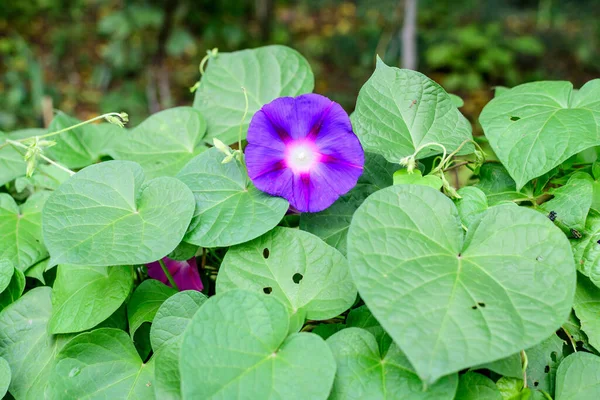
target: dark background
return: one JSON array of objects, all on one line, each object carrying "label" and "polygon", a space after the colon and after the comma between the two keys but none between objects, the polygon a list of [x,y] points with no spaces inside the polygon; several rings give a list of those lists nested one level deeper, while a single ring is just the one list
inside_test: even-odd
[{"label": "dark background", "polygon": [[[209,48],[217,47],[223,52],[277,43],[292,46],[309,60],[316,77],[316,92],[327,95],[352,111],[358,91],[374,69],[375,53],[390,65],[400,66],[402,57],[401,34],[406,0],[126,0],[0,0],[0,131],[47,125],[55,108],[84,119],[110,111],[127,111],[134,125],[153,112],[177,105],[191,105],[193,96],[188,89],[199,79],[198,64]],[[462,1],[417,0],[417,69],[465,99],[462,111],[474,122],[496,85],[511,86],[531,80],[557,79],[572,81],[576,87],[600,75],[600,0],[466,0]]]}]

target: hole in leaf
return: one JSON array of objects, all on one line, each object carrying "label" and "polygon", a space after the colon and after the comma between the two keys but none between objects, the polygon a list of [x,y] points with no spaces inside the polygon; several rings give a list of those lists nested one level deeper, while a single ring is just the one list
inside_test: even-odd
[{"label": "hole in leaf", "polygon": [[270,253],[268,248],[264,248],[263,251],[263,256],[266,260],[267,258],[268,260]]},{"label": "hole in leaf", "polygon": [[600,240],[598,240],[597,243],[598,244],[600,245]]},{"label": "hole in leaf", "polygon": [[539,384],[539,382],[537,381],[536,382],[535,380],[534,385],[536,388]]},{"label": "hole in leaf", "polygon": [[536,259],[536,261],[540,262],[543,261],[543,257],[541,256],[537,256]]},{"label": "hole in leaf", "polygon": [[549,373],[550,369],[549,365],[546,365],[544,371],[545,373]]},{"label": "hole in leaf", "polygon": [[475,305],[471,307],[473,310],[477,309],[478,308],[477,305]]},{"label": "hole in leaf", "polygon": [[270,294],[272,292],[272,288],[270,287],[265,287],[264,286],[263,291],[266,294]]},{"label": "hole in leaf", "polygon": [[554,362],[558,361],[557,360],[557,352],[552,352],[550,356],[551,356],[551,360]]},{"label": "hole in leaf", "polygon": [[510,119],[512,121],[516,121],[520,120],[520,117],[516,116],[511,116]]},{"label": "hole in leaf", "polygon": [[481,308],[485,308],[486,306],[486,304],[482,302],[478,302],[478,306],[483,307]]},{"label": "hole in leaf", "polygon": [[294,283],[298,285],[303,278],[303,275],[299,273],[295,273],[292,278]]}]

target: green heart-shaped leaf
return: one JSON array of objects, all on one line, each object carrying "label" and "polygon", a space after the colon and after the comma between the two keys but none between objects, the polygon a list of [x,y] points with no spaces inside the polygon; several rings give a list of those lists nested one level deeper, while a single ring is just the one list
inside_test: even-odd
[{"label": "green heart-shaped leaf", "polygon": [[559,364],[564,360],[563,350],[564,341],[559,338],[556,334],[552,334],[551,336],[537,345],[526,350],[528,362],[526,373],[527,381],[529,387],[546,392],[551,396],[554,396],[555,388],[555,377]]},{"label": "green heart-shaped leaf", "polygon": [[504,357],[536,344],[546,338],[566,320],[572,304],[575,286],[575,269],[569,243],[561,231],[540,213],[508,204],[495,206],[487,210],[464,238],[458,211],[450,199],[432,188],[412,185],[396,185],[371,195],[355,214],[349,231],[348,248],[349,265],[360,295],[378,320],[404,352],[422,379],[430,384],[441,376],[472,366]]},{"label": "green heart-shaped leaf", "polygon": [[170,177],[160,177],[145,182],[142,168],[137,163],[126,161],[109,161],[85,168],[63,183],[47,200],[42,217],[44,239],[51,256],[52,264],[69,264],[95,266],[128,265],[149,263],[166,256],[180,243],[192,217],[194,206],[194,198],[188,187],[178,180]]},{"label": "green heart-shaped leaf", "polygon": [[125,135],[123,139],[115,142],[113,154],[115,159],[135,161],[142,166],[148,179],[160,176],[175,176],[187,162],[206,148],[202,140],[206,132],[206,123],[199,111],[191,107],[175,107],[152,115]]},{"label": "green heart-shaped leaf", "polygon": [[503,399],[494,381],[483,375],[473,372],[468,372],[460,377],[458,388],[456,395],[456,400],[501,400]]},{"label": "green heart-shaped leaf", "polygon": [[155,367],[155,382],[154,389],[158,399],[181,399],[179,363],[183,334],[194,314],[207,299],[202,293],[195,291],[184,291],[171,296],[160,306],[152,323],[150,337],[154,353]]},{"label": "green heart-shaped leaf", "polygon": [[582,237],[578,239],[571,239],[571,242],[577,267],[580,272],[589,278],[596,286],[600,287],[600,215],[594,212],[587,218],[584,231],[580,231]]},{"label": "green heart-shaped leaf", "polygon": [[[314,85],[314,77],[307,60],[295,50],[281,45],[272,45],[249,50],[245,50],[228,53],[220,53],[208,62],[208,67],[201,80],[194,99],[194,107],[200,110],[208,123],[208,133],[205,139],[212,144],[212,138],[218,138],[226,144],[232,144],[238,140],[240,122],[242,124],[244,140],[252,116],[264,105],[279,97],[299,95],[312,92]],[[247,106],[243,89],[247,91],[248,107],[246,118],[242,121]]]},{"label": "green heart-shaped leaf", "polygon": [[108,267],[99,267],[60,265],[58,268],[52,296],[53,311],[49,324],[50,333],[66,333],[83,331],[94,327],[108,318],[117,310],[129,295],[133,284],[133,271],[131,267],[120,266]]},{"label": "green heart-shaped leaf", "polygon": [[493,150],[515,181],[518,189],[522,187],[529,181],[549,171],[573,155],[588,148],[600,145],[600,78],[587,82],[580,90],[575,92],[571,83],[562,81],[533,82],[517,86],[490,101],[484,108],[480,117],[480,122]]},{"label": "green heart-shaped leaf", "polygon": [[458,384],[458,375],[454,374],[443,378],[425,390],[423,384],[415,372],[406,357],[395,344],[391,345],[386,353],[382,354],[374,337],[370,332],[359,328],[347,328],[331,336],[327,341],[337,362],[337,370],[334,385],[329,399],[395,399],[418,400],[453,400]]},{"label": "green heart-shaped leaf", "polygon": [[239,398],[241,393],[244,398],[253,399],[279,398],[292,400],[315,399],[327,400],[333,383],[336,368],[334,359],[327,345],[319,336],[309,333],[295,333],[288,336],[289,315],[284,305],[271,296],[239,290],[233,290],[211,297],[194,316],[184,334],[180,361],[182,398],[220,398],[224,399]]},{"label": "green heart-shaped leaf", "polygon": [[226,164],[221,163],[226,156],[215,148],[211,148],[188,163],[176,176],[190,188],[195,197],[196,207],[192,221],[184,240],[189,243],[204,247],[225,247],[249,241],[261,235],[276,226],[282,219],[289,207],[289,203],[282,198],[270,196],[258,190],[250,181],[244,166],[235,160]]},{"label": "green heart-shaped leaf", "polygon": [[153,361],[144,364],[140,358],[127,333],[118,329],[102,328],[86,333],[82,333],[67,343],[57,356],[49,381],[48,391],[51,398],[69,399],[154,399],[154,389],[152,385],[154,380],[154,368]]},{"label": "green heart-shaped leaf", "polygon": [[579,352],[570,355],[559,365],[556,377],[556,400],[597,400],[600,396],[600,357],[589,353]]},{"label": "green heart-shaped leaf", "polygon": [[160,306],[170,297],[178,292],[174,289],[165,285],[158,280],[148,279],[143,282],[137,287],[127,305],[127,311],[131,336],[134,337],[136,330],[144,323],[148,323],[152,322]]},{"label": "green heart-shaped leaf", "polygon": [[231,248],[226,254],[221,265],[217,279],[216,288],[217,293],[235,289],[245,289],[260,293],[268,293],[279,300],[288,307],[291,315],[301,312],[306,313],[306,319],[321,320],[332,318],[347,310],[356,301],[356,290],[343,255],[314,235],[296,229],[277,227],[266,234],[250,242]]},{"label": "green heart-shaped leaf", "polygon": [[[126,130],[110,123],[103,123],[99,124],[88,124],[64,132],[51,138],[56,141],[56,145],[48,148],[46,152],[48,157],[72,169],[82,168],[99,161],[101,156],[111,154],[113,142],[119,140],[127,135]],[[83,122],[60,112],[52,120],[48,129],[49,132],[54,132],[77,124]]]},{"label": "green heart-shaped leaf", "polygon": [[600,288],[592,283],[589,279],[578,273],[576,292],[573,307],[574,311],[580,322],[582,331],[587,335],[590,344],[596,349],[600,349],[600,320],[597,315],[600,315]]},{"label": "green heart-shaped leaf", "polygon": [[365,153],[365,161],[363,173],[355,187],[345,195],[339,198],[333,205],[318,213],[301,213],[299,223],[300,229],[307,231],[316,235],[345,255],[347,250],[347,232],[353,215],[356,210],[368,196],[376,191],[393,184],[392,177],[393,173],[401,167],[396,164],[390,163],[383,157],[373,153]]},{"label": "green heart-shaped leaf", "polygon": [[433,175],[429,175],[423,176],[420,170],[416,170],[409,174],[406,169],[402,169],[395,172],[393,176],[394,181],[394,185],[403,184],[412,184],[428,186],[433,188],[439,191],[442,187],[443,181],[438,177]]},{"label": "green heart-shaped leaf", "polygon": [[9,390],[13,397],[17,399],[43,399],[45,391],[55,356],[62,347],[71,337],[63,335],[48,335],[47,326],[51,313],[51,289],[47,287],[38,287],[29,291],[21,298],[0,313],[0,356],[8,361],[12,372],[12,377]]},{"label": "green heart-shaped leaf", "polygon": [[[361,89],[357,100],[356,109],[352,116],[352,124],[365,150],[382,155],[389,161],[397,163],[404,157],[413,154],[418,147],[432,143],[442,144],[448,152],[454,151],[466,140],[472,139],[470,122],[457,110],[451,98],[440,85],[419,72],[387,66],[377,57],[377,65],[373,74]],[[418,155],[418,159],[441,153],[439,146],[426,146]],[[463,153],[472,151],[472,144],[463,147]]]},{"label": "green heart-shaped leaf", "polygon": [[5,258],[11,261],[19,270],[24,271],[33,265],[47,257],[48,253],[42,240],[42,227],[41,225],[42,209],[50,194],[49,192],[40,192],[33,195],[23,204],[18,206],[11,196],[4,193],[0,193],[0,258]]}]

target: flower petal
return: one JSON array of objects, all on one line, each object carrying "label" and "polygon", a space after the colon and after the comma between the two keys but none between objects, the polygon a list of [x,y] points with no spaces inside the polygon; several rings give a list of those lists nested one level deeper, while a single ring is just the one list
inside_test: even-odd
[{"label": "flower petal", "polygon": [[[196,259],[192,258],[186,261],[179,261],[170,259],[165,257],[163,261],[180,291],[183,290],[195,290],[199,291],[203,290],[203,284],[201,280],[197,266]],[[156,261],[151,263],[147,264],[149,277],[160,281],[166,285],[171,286],[159,262]]]}]

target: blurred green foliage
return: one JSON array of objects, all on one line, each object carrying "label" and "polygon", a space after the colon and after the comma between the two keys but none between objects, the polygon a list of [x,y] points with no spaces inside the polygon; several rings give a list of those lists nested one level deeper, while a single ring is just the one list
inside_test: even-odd
[{"label": "blurred green foliage", "polygon": [[[316,91],[331,97],[351,112],[359,89],[372,72],[376,53],[389,64],[399,66],[402,52],[401,37],[404,0],[31,0],[4,2],[0,12],[0,131],[45,125],[54,108],[83,118],[109,111],[127,111],[133,125],[159,109],[193,102],[188,88],[198,79],[198,65],[206,50],[217,46],[221,52],[272,43],[288,44],[308,57],[316,77]],[[418,42],[419,70],[467,100],[462,110],[473,120],[492,95],[491,87],[513,86],[528,80],[563,79],[579,84],[600,75],[600,2],[593,0],[492,0],[484,2],[473,0],[447,2],[432,0],[418,0]]]}]

